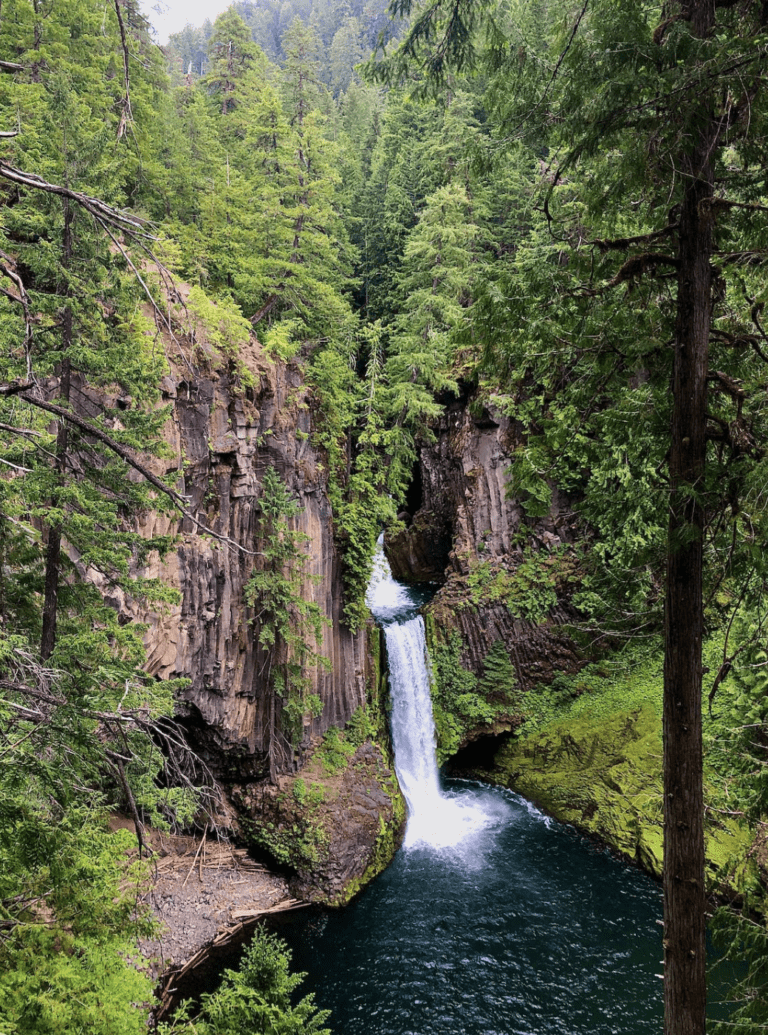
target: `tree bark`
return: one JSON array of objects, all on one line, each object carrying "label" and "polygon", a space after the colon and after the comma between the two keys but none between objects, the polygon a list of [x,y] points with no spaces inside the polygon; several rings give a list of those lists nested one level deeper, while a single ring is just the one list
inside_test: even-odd
[{"label": "tree bark", "polygon": [[[712,314],[713,180],[713,153],[717,145],[718,127],[708,97],[698,97],[684,114],[693,147],[683,164],[685,182],[679,229],[679,261],[670,461],[670,503],[665,621],[664,708],[664,1035],[701,1035],[705,1032],[706,988],[702,715],[703,566],[703,507],[700,496],[705,472],[708,348]],[[700,38],[707,36],[714,23],[714,0],[699,0],[690,5],[692,32]]]}]

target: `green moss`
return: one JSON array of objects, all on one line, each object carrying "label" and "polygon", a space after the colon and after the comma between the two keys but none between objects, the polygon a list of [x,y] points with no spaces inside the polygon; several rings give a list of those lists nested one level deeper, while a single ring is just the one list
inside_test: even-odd
[{"label": "green moss", "polygon": [[324,734],[322,742],[315,755],[319,760],[325,773],[329,776],[337,775],[345,770],[354,752],[356,746],[347,735],[336,727],[332,726]]},{"label": "green moss", "polygon": [[433,615],[428,614],[426,624],[427,642],[432,674],[432,702],[437,741],[437,761],[441,764],[456,753],[469,736],[479,730],[498,731],[499,724],[508,724],[520,708],[520,698],[514,668],[503,643],[499,641],[493,645],[484,660],[482,673],[479,678],[461,664],[461,639],[456,631],[440,637]]},{"label": "green moss", "polygon": [[368,643],[370,671],[367,698],[367,710],[371,721],[375,726],[375,735],[371,738],[379,745],[390,760],[392,756],[388,712],[389,704],[388,675],[383,631],[371,621],[368,625]]},{"label": "green moss", "polygon": [[251,846],[267,852],[278,863],[297,871],[319,863],[326,855],[329,842],[329,836],[322,817],[316,813],[318,800],[300,801],[293,796],[293,800],[287,802],[284,813],[279,820],[267,819],[262,821],[245,818],[240,821]]},{"label": "green moss", "polygon": [[[661,877],[663,856],[661,712],[655,702],[649,700],[630,711],[617,711],[607,715],[601,710],[573,709],[568,719],[551,723],[541,730],[508,742],[497,754],[493,768],[484,774],[488,779],[514,789],[559,820],[597,838],[656,877]],[[752,838],[747,825],[708,809],[706,816],[707,875],[711,883],[721,878],[731,860],[744,851]],[[705,791],[708,801],[717,796],[717,787],[709,783]]]}]

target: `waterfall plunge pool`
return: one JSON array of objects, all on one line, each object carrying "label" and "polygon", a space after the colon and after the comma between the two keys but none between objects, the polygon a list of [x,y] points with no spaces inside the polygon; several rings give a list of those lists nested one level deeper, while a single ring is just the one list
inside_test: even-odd
[{"label": "waterfall plunge pool", "polygon": [[305,910],[275,918],[274,927],[292,946],[294,969],[308,972],[298,994],[314,991],[318,1005],[332,1010],[328,1024],[335,1035],[637,1035],[662,1030],[661,889],[649,876],[617,860],[570,828],[552,821],[515,793],[468,781],[442,780],[435,767],[430,715],[425,715],[428,682],[421,621],[415,613],[427,595],[395,583],[381,551],[367,600],[387,635],[393,704],[392,725],[398,775],[410,808],[405,843],[388,869],[351,904],[340,911]]},{"label": "waterfall plunge pool", "polygon": [[329,1023],[335,1035],[634,1035],[660,1029],[662,1012],[661,954],[661,890],[648,876],[621,864],[571,830],[546,818],[517,794],[465,781],[442,781],[436,767],[422,620],[414,614],[424,597],[395,582],[380,551],[368,597],[369,606],[386,633],[392,697],[392,728],[398,776],[410,809],[405,843],[389,868],[353,903],[339,912],[300,912],[279,921],[277,928],[294,950],[294,967],[309,973],[301,992],[314,991],[319,1005],[333,1010]]},{"label": "waterfall plunge pool", "polygon": [[353,903],[340,912],[291,915],[276,928],[294,949],[294,968],[309,972],[301,991],[315,991],[318,1004],[333,1010],[329,1023],[335,1035],[633,1035],[661,1030],[661,930],[655,922],[661,915],[661,891],[651,879],[593,847],[571,829],[552,822],[515,794],[479,785],[449,782],[445,791],[460,800],[466,794],[498,819],[451,848],[419,846],[401,849],[390,867]]}]

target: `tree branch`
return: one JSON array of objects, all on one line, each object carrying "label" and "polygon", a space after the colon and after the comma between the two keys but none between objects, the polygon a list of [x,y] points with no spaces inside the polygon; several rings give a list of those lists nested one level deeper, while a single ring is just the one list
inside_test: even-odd
[{"label": "tree branch", "polygon": [[117,135],[118,141],[124,135],[127,125],[133,122],[133,116],[130,97],[129,64],[129,53],[123,19],[119,0],[114,0],[114,6],[117,17],[121,39],[123,59],[124,81],[125,95],[121,103],[121,112]]},{"label": "tree branch", "polygon": [[669,235],[679,228],[679,220],[659,230],[645,234],[627,238],[611,239],[595,239],[587,244],[595,246],[602,252],[606,252],[610,250],[624,250],[636,244],[651,243]]},{"label": "tree branch", "polygon": [[33,340],[33,324],[29,297],[22,279],[18,272],[15,261],[0,249],[0,273],[4,274],[14,285],[18,293],[17,295],[10,291],[3,290],[4,295],[21,307],[24,315],[25,331],[23,344],[26,360],[26,375],[28,380],[32,380],[32,371],[31,356]]},{"label": "tree branch", "polygon": [[99,199],[57,184],[51,183],[34,174],[25,172],[0,160],[0,177],[27,189],[36,190],[70,199],[75,202],[95,217],[124,232],[154,240],[158,239],[146,229],[146,223],[138,217],[121,212]]},{"label": "tree branch", "polygon": [[105,432],[68,409],[35,397],[27,390],[34,386],[27,384],[21,386],[7,385],[0,385],[0,396],[21,393],[23,400],[31,405],[50,413],[78,428],[89,436],[99,441],[116,454],[140,474],[155,488],[170,499],[182,514],[204,533],[250,556],[259,556],[259,552],[249,550],[226,535],[215,531],[195,517],[187,508],[185,497],[167,486],[156,476],[133,456],[129,449],[117,442]]},{"label": "tree branch", "polygon": [[630,257],[622,266],[606,287],[614,287],[635,277],[640,276],[649,270],[654,271],[660,264],[675,268],[679,267],[680,261],[675,256],[657,253],[646,253]]}]

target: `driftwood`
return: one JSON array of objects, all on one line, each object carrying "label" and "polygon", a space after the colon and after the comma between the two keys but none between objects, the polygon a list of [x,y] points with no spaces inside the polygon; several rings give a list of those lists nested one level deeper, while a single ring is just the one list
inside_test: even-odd
[{"label": "driftwood", "polygon": [[154,1014],[156,1023],[165,1020],[179,1002],[177,985],[187,976],[205,963],[217,949],[221,949],[241,938],[261,920],[268,915],[291,911],[308,906],[309,902],[289,898],[265,910],[255,910],[251,912],[244,910],[238,911],[232,914],[235,923],[219,931],[214,939],[182,964],[173,967],[161,975],[159,983],[161,990],[159,994],[160,1004]]}]

